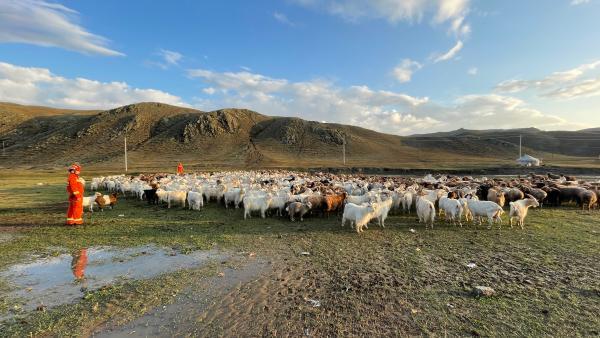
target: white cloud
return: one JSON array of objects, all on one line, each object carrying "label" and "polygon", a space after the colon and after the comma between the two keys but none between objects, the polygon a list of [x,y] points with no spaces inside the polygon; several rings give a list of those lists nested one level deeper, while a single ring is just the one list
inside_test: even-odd
[{"label": "white cloud", "polygon": [[215,94],[216,90],[215,89],[211,87],[207,87],[207,88],[202,89],[203,92],[209,95],[211,95]]},{"label": "white cloud", "polygon": [[570,3],[570,5],[574,6],[588,3],[591,1],[589,0],[572,0]]},{"label": "white cloud", "polygon": [[62,5],[41,0],[1,0],[0,5],[0,42],[17,43],[24,43],[50,47],[57,47],[87,54],[97,54],[109,56],[121,56],[125,54],[106,47],[109,41],[105,38],[89,32],[78,24],[78,13]]},{"label": "white cloud", "polygon": [[435,17],[435,21],[441,23],[446,22],[450,22],[450,32],[454,33],[457,36],[468,35],[470,32],[470,26],[464,22],[469,11],[469,0],[443,0],[438,2],[438,10]]},{"label": "white cloud", "polygon": [[405,134],[441,131],[464,127],[476,129],[489,128],[510,128],[535,126],[541,128],[558,129],[575,127],[564,119],[544,113],[530,107],[522,100],[512,97],[493,94],[487,95],[468,95],[460,97],[452,105],[440,105],[430,101],[427,97],[415,97],[402,93],[372,89],[366,86],[340,87],[331,82],[323,80],[316,80],[297,82],[247,72],[225,73],[197,69],[188,71],[190,77],[197,78],[215,91],[209,98],[200,98],[195,104],[204,110],[226,107],[240,107],[252,109],[269,115],[286,116],[295,116],[311,120],[320,121],[325,117],[331,122],[351,124],[393,134]]},{"label": "white cloud", "polygon": [[583,97],[587,97],[596,96],[600,95],[600,77],[597,78],[584,80],[574,84],[554,89],[541,95],[545,97],[565,99],[569,99]]},{"label": "white cloud", "polygon": [[470,33],[470,28],[465,19],[469,11],[469,0],[353,0],[292,0],[300,5],[326,11],[333,15],[339,16],[350,21],[356,21],[363,18],[369,18],[384,19],[392,23],[403,21],[411,23],[416,22],[420,22],[427,15],[431,15],[433,23],[438,24],[449,23],[449,31],[459,36]]},{"label": "white cloud", "polygon": [[463,47],[463,42],[459,40],[452,48],[445,53],[434,58],[434,63],[437,63],[443,61],[447,61],[453,59]]},{"label": "white cloud", "polygon": [[418,117],[409,113],[401,113],[394,109],[389,111],[371,112],[366,112],[363,115],[355,117],[349,121],[349,123],[363,127],[387,133],[404,135],[414,133],[418,131],[423,131],[432,130],[444,124],[442,122],[430,117]]},{"label": "white cloud", "polygon": [[470,75],[474,76],[478,74],[478,68],[476,67],[472,67],[468,69],[467,73]]},{"label": "white cloud", "polygon": [[43,68],[23,67],[7,63],[0,62],[0,101],[70,108],[91,109],[106,109],[138,102],[151,101],[183,106],[188,106],[180,97],[155,89],[143,89],[131,87],[126,82],[103,82],[82,78],[66,78],[52,74],[50,70]]},{"label": "white cloud", "polygon": [[393,74],[397,81],[401,83],[409,82],[411,79],[413,73],[423,67],[419,62],[408,59],[403,59],[400,64],[396,66],[393,70]]},{"label": "white cloud", "polygon": [[283,24],[293,27],[295,26],[295,23],[290,20],[285,14],[279,12],[275,12],[274,11],[273,16],[275,19],[277,21]]},{"label": "white cloud", "polygon": [[457,99],[454,106],[446,109],[444,113],[448,118],[446,127],[453,129],[462,127],[466,128],[483,129],[534,127],[546,129],[567,128],[574,125],[569,123],[565,119],[555,116],[546,114],[530,107],[523,101],[517,98],[493,94],[485,95],[466,95]]},{"label": "white cloud", "polygon": [[153,67],[157,67],[166,70],[173,66],[179,66],[180,61],[183,59],[183,55],[181,53],[174,51],[163,49],[161,49],[157,52],[153,54],[161,58],[161,61],[150,61],[148,60],[144,61],[144,64]]},{"label": "white cloud", "polygon": [[[215,109],[225,107],[242,107],[252,109],[269,115],[286,116],[295,116],[311,120],[319,121],[326,117],[328,122],[349,123],[386,132],[397,133],[402,133],[410,121],[416,127],[418,121],[422,127],[428,120],[423,120],[415,116],[403,114],[402,124],[386,122],[392,118],[388,113],[395,109],[399,112],[408,109],[412,109],[428,102],[428,98],[420,98],[401,93],[381,90],[374,90],[366,86],[360,86],[340,87],[329,81],[319,79],[300,82],[293,82],[286,79],[278,79],[258,74],[246,72],[227,72],[223,73],[200,69],[192,69],[187,72],[190,77],[199,79],[210,88],[215,90],[210,99],[200,99],[195,103],[202,109]],[[386,119],[376,119],[381,113]],[[370,120],[368,125],[364,121]]]},{"label": "white cloud", "polygon": [[158,54],[163,58],[164,62],[168,65],[178,65],[180,60],[183,58],[183,55],[179,52],[162,49],[161,49]]},{"label": "white cloud", "polygon": [[529,90],[535,90],[539,92],[541,97],[545,97],[565,99],[571,99],[581,97],[586,97],[600,95],[600,77],[598,73],[600,70],[600,59],[593,62],[581,65],[575,68],[565,71],[555,72],[541,79],[525,80],[519,80],[515,79],[503,81],[496,86],[496,91],[501,92],[514,93]]}]

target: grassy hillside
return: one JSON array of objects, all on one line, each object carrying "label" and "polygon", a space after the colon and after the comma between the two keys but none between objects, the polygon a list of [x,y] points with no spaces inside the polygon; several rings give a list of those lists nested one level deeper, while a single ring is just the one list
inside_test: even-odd
[{"label": "grassy hillside", "polygon": [[139,103],[104,111],[79,111],[1,103],[0,108],[0,138],[5,143],[5,154],[0,157],[0,166],[7,168],[18,166],[41,168],[57,168],[76,160],[96,168],[122,166],[124,139],[127,135],[129,164],[132,170],[145,170],[167,168],[182,160],[188,168],[209,170],[214,168],[275,167],[344,167],[342,151],[345,142],[347,167],[426,168],[469,168],[513,164],[518,152],[518,134],[524,134],[525,152],[543,158],[546,163],[581,166],[597,166],[596,153],[600,148],[600,131],[594,129],[577,132],[546,132],[535,129],[478,131],[464,130],[407,137],[385,134],[354,126],[306,121],[298,118],[266,116],[246,109],[225,109],[209,112],[157,103]]}]

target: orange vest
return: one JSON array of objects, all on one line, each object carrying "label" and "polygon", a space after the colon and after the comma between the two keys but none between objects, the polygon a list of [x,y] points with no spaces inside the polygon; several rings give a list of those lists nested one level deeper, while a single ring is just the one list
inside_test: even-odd
[{"label": "orange vest", "polygon": [[84,187],[83,183],[79,180],[79,176],[73,173],[70,173],[68,177],[67,191],[71,197],[73,194],[75,198],[80,199],[78,198],[83,198],[84,188]]}]

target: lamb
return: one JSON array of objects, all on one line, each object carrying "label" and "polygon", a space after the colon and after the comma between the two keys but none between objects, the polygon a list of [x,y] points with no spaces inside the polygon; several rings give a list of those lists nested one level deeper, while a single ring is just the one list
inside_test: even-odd
[{"label": "lamb", "polygon": [[435,218],[435,207],[433,203],[428,199],[424,196],[418,196],[416,203],[416,208],[418,219],[419,217],[419,222],[424,222],[427,229],[427,224],[429,224],[433,230],[433,226]]},{"label": "lamb", "polygon": [[312,207],[311,203],[309,202],[304,203],[300,202],[291,202],[285,209],[288,213],[292,222],[295,220],[294,217],[297,214],[301,215],[300,216],[300,221],[303,221],[303,216],[307,213],[309,212]]},{"label": "lamb", "polygon": [[467,204],[470,211],[474,217],[478,217],[480,225],[482,222],[481,217],[488,217],[489,227],[490,229],[492,224],[496,219],[500,225],[502,221],[500,216],[504,213],[503,209],[496,202],[488,201],[480,201],[472,199],[467,199]]},{"label": "lamb", "polygon": [[392,198],[389,198],[381,202],[379,202],[373,203],[373,207],[375,211],[374,215],[378,220],[379,226],[384,227],[385,227],[385,221],[392,206],[393,202]]},{"label": "lamb", "polygon": [[200,210],[201,206],[202,208],[204,204],[203,194],[201,192],[190,191],[187,195],[187,200],[188,206],[190,210]]},{"label": "lamb", "polygon": [[519,200],[514,202],[510,202],[509,223],[512,229],[513,223],[513,219],[517,219],[517,224],[520,225],[521,229],[524,229],[524,220],[527,215],[528,209],[531,207],[537,207],[541,204],[533,197],[528,198]]},{"label": "lamb", "polygon": [[185,208],[187,193],[186,191],[168,191],[167,198],[168,208],[171,208],[171,204],[178,203],[182,206],[181,207]]},{"label": "lamb", "polygon": [[100,194],[96,195],[96,197],[95,201],[101,211],[103,211],[104,207],[108,205],[111,209],[116,205],[117,201],[117,193],[113,193],[109,195],[102,195]]},{"label": "lamb", "polygon": [[223,197],[226,209],[227,208],[228,208],[229,203],[233,202],[234,205],[236,209],[239,208],[239,204],[241,203],[243,198],[245,194],[245,190],[242,188],[233,188],[226,191],[225,190]]},{"label": "lamb", "polygon": [[368,222],[373,218],[375,211],[371,204],[358,205],[353,203],[347,203],[344,208],[341,226],[343,227],[348,220],[355,225],[355,228],[358,234],[364,231],[363,229]]},{"label": "lamb", "polygon": [[266,217],[265,213],[271,203],[272,197],[269,193],[265,195],[248,195],[243,198],[244,210],[244,220],[248,217],[251,218],[251,211],[261,211],[261,217],[264,218]]},{"label": "lamb", "polygon": [[450,219],[455,226],[457,219],[459,224],[462,228],[461,217],[462,219],[463,208],[461,202],[458,200],[445,197],[441,197],[439,201],[439,207],[440,211],[444,209],[445,218],[446,220]]},{"label": "lamb", "polygon": [[102,196],[102,194],[98,192],[97,191],[94,195],[87,197],[83,197],[83,208],[89,207],[89,211],[92,212],[93,212],[93,207],[96,202],[95,201],[98,196]]}]

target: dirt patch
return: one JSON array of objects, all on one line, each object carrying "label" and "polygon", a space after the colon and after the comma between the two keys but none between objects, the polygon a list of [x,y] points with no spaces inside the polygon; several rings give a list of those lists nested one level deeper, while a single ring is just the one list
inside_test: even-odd
[{"label": "dirt patch", "polygon": [[249,283],[271,270],[271,265],[264,261],[253,259],[245,259],[244,261],[222,262],[222,271],[215,277],[204,278],[189,281],[190,285],[176,296],[172,304],[161,306],[147,314],[123,326],[113,326],[109,325],[95,332],[94,337],[121,337],[126,336],[138,337],[161,336],[179,336],[200,335],[204,332],[196,323],[203,318],[207,310],[225,302],[229,302],[229,297],[236,294]]}]

